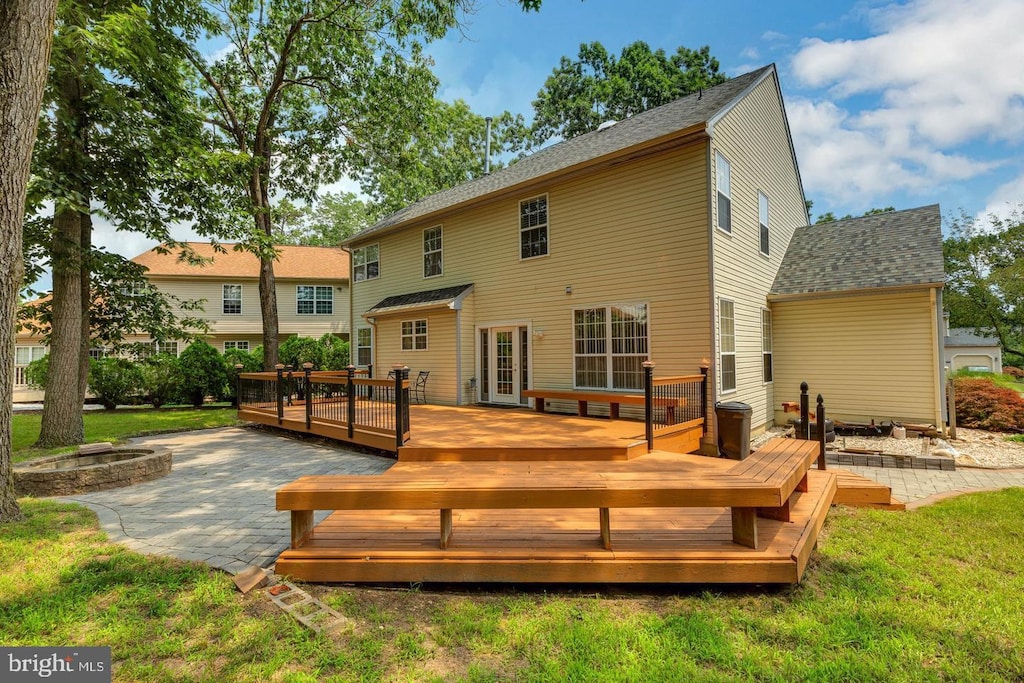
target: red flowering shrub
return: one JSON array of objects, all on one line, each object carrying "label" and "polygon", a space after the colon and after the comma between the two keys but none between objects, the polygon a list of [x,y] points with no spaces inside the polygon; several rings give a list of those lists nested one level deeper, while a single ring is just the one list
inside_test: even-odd
[{"label": "red flowering shrub", "polygon": [[1024,397],[1014,390],[997,386],[992,380],[973,377],[955,377],[954,382],[956,397],[956,415],[958,424],[965,427],[1007,432],[1024,432]]},{"label": "red flowering shrub", "polygon": [[1024,379],[1024,371],[1020,368],[1013,366],[1006,366],[1001,369],[1003,373],[1011,376],[1015,379],[1019,381]]}]

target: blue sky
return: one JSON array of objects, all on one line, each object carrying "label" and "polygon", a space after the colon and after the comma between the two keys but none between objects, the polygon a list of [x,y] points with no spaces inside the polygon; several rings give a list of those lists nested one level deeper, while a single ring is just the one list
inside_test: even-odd
[{"label": "blue sky", "polygon": [[[860,214],[873,207],[894,206],[900,210],[939,202],[945,216],[962,209],[969,214],[1001,213],[1024,200],[1024,42],[1018,34],[1024,25],[1024,0],[790,1],[719,0],[713,3],[688,0],[545,0],[539,13],[524,13],[513,0],[479,0],[476,13],[466,18],[466,28],[429,47],[445,100],[464,99],[480,114],[495,114],[506,110],[532,117],[531,102],[562,55],[575,57],[582,42],[599,41],[613,53],[637,39],[672,53],[680,45],[695,48],[708,44],[727,75],[736,76],[769,63],[777,65],[806,194],[814,203],[813,213]],[[107,225],[97,224],[96,242],[130,257],[154,245],[137,235],[115,234]],[[180,240],[191,237],[183,228]]]}]

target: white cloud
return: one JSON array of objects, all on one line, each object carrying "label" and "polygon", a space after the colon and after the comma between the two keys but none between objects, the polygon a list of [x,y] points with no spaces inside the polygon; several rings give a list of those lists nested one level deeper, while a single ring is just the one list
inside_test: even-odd
[{"label": "white cloud", "polygon": [[804,85],[825,90],[827,100],[790,102],[789,111],[804,177],[809,186],[845,197],[861,192],[876,193],[893,190],[918,191],[943,182],[963,180],[994,169],[1000,162],[978,160],[983,155],[970,146],[996,142],[1012,146],[1024,142],[1024,42],[1019,39],[1020,26],[1024,24],[1024,4],[1018,0],[913,0],[905,4],[870,9],[864,14],[876,35],[860,40],[804,40],[792,63],[794,73]]},{"label": "white cloud", "polygon": [[784,41],[788,39],[787,35],[773,30],[769,30],[762,33],[761,39],[770,42],[775,42]]},{"label": "white cloud", "polygon": [[740,56],[746,59],[752,60],[756,60],[760,58],[760,54],[757,48],[752,46],[748,46],[740,52]]},{"label": "white cloud", "polygon": [[987,198],[985,208],[977,215],[981,219],[993,214],[1004,219],[1009,218],[1012,213],[1020,214],[1024,199],[1024,171],[1021,174],[1000,186]]}]

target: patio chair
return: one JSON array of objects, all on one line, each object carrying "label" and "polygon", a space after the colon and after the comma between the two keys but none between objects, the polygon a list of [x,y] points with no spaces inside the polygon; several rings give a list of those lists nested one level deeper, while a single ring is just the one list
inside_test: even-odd
[{"label": "patio chair", "polygon": [[415,402],[425,404],[426,402],[425,393],[425,389],[430,372],[421,370],[418,374],[413,388]]}]

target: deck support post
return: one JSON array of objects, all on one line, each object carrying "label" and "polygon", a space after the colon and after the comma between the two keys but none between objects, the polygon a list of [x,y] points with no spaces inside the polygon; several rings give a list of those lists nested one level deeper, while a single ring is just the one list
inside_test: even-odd
[{"label": "deck support post", "polygon": [[275,367],[277,375],[276,390],[277,388],[277,411],[278,425],[283,424],[284,410],[284,380],[283,376],[284,366],[283,364],[277,364]]},{"label": "deck support post", "polygon": [[825,409],[822,395],[818,393],[817,398],[816,417],[819,447],[819,454],[817,460],[817,468],[820,470],[826,470],[826,446],[827,430]]},{"label": "deck support post", "polygon": [[292,510],[291,515],[291,546],[293,550],[301,547],[312,536],[314,524],[314,511],[310,510]]},{"label": "deck support post", "polygon": [[449,548],[452,534],[452,509],[440,509],[440,548],[443,550]]},{"label": "deck support post", "polygon": [[702,376],[701,387],[701,414],[700,416],[703,421],[702,429],[703,431],[702,436],[706,436],[708,429],[708,377],[709,367],[705,366],[700,366],[700,372]]},{"label": "deck support post", "polygon": [[792,522],[792,510],[791,499],[787,499],[782,506],[776,507],[761,507],[757,509],[757,516],[768,519],[784,522]]},{"label": "deck support post", "polygon": [[599,508],[600,527],[600,531],[602,547],[606,550],[611,550],[612,546],[610,530],[610,517],[609,508]]},{"label": "deck support post", "polygon": [[733,541],[738,544],[754,549],[758,549],[757,528],[757,508],[751,508],[731,507],[732,519],[732,529]]},{"label": "deck support post", "polygon": [[653,371],[655,367],[655,363],[649,360],[642,362],[644,377],[644,384],[645,434],[648,446],[648,452],[654,451],[654,428],[653,423],[654,417],[653,412]]},{"label": "deck support post", "polygon": [[404,394],[404,387],[408,376],[409,368],[400,364],[393,366],[395,378],[395,422],[396,453],[404,444],[404,435],[406,424],[405,417],[407,414],[407,398]]},{"label": "deck support post", "polygon": [[800,387],[801,392],[800,399],[800,422],[797,437],[804,440],[810,440],[809,411],[809,405],[808,386],[807,382],[801,382]]},{"label": "deck support post", "polygon": [[311,430],[312,407],[313,403],[311,381],[311,377],[312,363],[307,362],[303,364],[304,377],[305,419],[305,424],[307,432]]},{"label": "deck support post", "polygon": [[351,364],[346,367],[347,377],[346,389],[347,405],[347,415],[346,419],[347,423],[348,437],[351,441],[354,437],[354,425],[356,418],[356,408],[354,390],[354,379],[355,367]]}]

